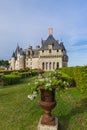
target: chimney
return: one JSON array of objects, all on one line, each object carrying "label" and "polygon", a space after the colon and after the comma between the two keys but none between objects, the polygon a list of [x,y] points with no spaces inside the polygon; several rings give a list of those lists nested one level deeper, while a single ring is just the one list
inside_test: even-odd
[{"label": "chimney", "polygon": [[32,46],[29,46],[29,49],[32,50]]},{"label": "chimney", "polygon": [[40,46],[38,45],[36,45],[36,49],[40,49]]},{"label": "chimney", "polygon": [[48,28],[48,35],[52,35],[53,33],[53,28]]}]

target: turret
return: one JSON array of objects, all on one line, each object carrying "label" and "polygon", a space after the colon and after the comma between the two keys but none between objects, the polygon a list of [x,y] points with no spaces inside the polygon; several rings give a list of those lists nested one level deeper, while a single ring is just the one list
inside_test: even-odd
[{"label": "turret", "polygon": [[11,69],[14,70],[15,70],[15,53],[13,51],[12,57],[10,63],[11,61]]},{"label": "turret", "polygon": [[19,62],[19,69],[24,69],[25,67],[25,58],[24,51],[22,50],[20,51]]}]

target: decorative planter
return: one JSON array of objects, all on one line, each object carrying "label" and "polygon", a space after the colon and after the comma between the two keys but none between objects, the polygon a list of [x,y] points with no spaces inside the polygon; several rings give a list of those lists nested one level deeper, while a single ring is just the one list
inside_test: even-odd
[{"label": "decorative planter", "polygon": [[55,87],[52,91],[46,90],[45,91],[44,86],[41,86],[40,89],[41,93],[41,97],[40,104],[43,109],[44,109],[45,113],[42,117],[41,122],[41,124],[49,125],[53,125],[54,127],[55,123],[55,118],[51,113],[52,109],[56,106],[55,95]]}]

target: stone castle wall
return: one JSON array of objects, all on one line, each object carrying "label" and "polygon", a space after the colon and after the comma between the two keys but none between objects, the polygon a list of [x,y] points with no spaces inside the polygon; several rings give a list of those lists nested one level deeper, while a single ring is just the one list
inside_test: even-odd
[{"label": "stone castle wall", "polygon": [[49,35],[47,39],[48,40],[42,40],[42,47],[38,46],[36,46],[36,49],[33,49],[31,45],[28,49],[27,48],[24,52],[23,49],[18,46],[17,46],[16,50],[13,54],[11,60],[9,61],[10,65],[10,67],[12,70],[25,69],[23,68],[38,69],[42,69],[46,71],[58,69],[57,68],[67,67],[68,65],[68,57],[66,53],[66,50],[63,44],[63,42],[59,42],[58,40],[55,40],[52,34],[53,32],[52,27],[50,30],[49,28],[49,33],[48,33]]}]

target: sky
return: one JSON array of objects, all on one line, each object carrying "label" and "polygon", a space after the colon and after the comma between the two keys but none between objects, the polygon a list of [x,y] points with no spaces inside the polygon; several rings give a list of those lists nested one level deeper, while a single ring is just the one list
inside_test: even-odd
[{"label": "sky", "polygon": [[24,49],[28,48],[29,46],[33,46],[34,49],[36,45],[41,45],[41,39],[46,40],[48,36],[48,28],[52,27],[53,29],[53,35],[56,40],[63,41],[66,49],[69,60],[68,66],[75,66],[80,65],[82,66],[87,65],[87,14],[87,0],[0,0],[0,60],[5,59],[3,60],[8,60],[11,58],[13,51],[15,51],[17,44]]}]

